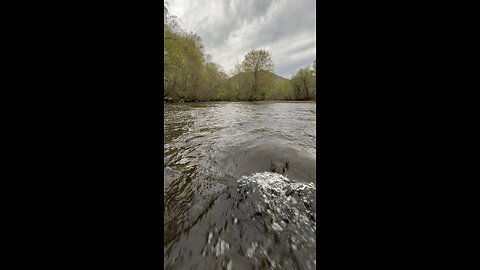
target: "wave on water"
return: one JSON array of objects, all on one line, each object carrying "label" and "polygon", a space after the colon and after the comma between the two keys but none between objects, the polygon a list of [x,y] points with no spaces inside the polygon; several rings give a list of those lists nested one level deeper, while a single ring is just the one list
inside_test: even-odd
[{"label": "wave on water", "polygon": [[[306,225],[312,225],[314,232],[316,224],[316,211],[315,207],[316,195],[316,187],[314,183],[304,183],[294,182],[281,174],[269,172],[263,172],[261,173],[256,173],[250,176],[243,176],[237,181],[238,185],[237,191],[242,194],[248,194],[251,192],[262,198],[263,202],[259,201],[257,205],[259,212],[266,212],[273,217],[274,230],[281,231],[287,226],[284,221],[294,219]],[[300,215],[300,210],[304,210],[305,215]]]},{"label": "wave on water", "polygon": [[316,264],[316,189],[315,104],[299,103],[275,103],[263,104],[241,103],[211,103],[210,105],[190,104],[186,107],[166,105],[164,113],[164,158],[164,269],[238,269],[314,269]]},{"label": "wave on water", "polygon": [[[237,180],[236,190],[231,191],[230,195],[236,203],[234,209],[234,221],[232,226],[237,226],[241,237],[250,240],[232,239],[228,229],[218,235],[215,251],[223,251],[221,247],[229,248],[234,247],[236,243],[242,243],[242,256],[249,261],[249,266],[244,269],[260,269],[266,267],[273,269],[314,269],[316,265],[315,247],[316,243],[316,211],[315,207],[316,195],[316,187],[314,183],[305,183],[295,182],[281,174],[270,172],[262,172],[243,177]],[[239,266],[238,261],[232,260],[227,262],[227,266]],[[234,240],[225,243],[225,239]]]},{"label": "wave on water", "polygon": [[[206,209],[198,211],[199,215],[186,237],[174,250],[168,248],[165,250],[167,257],[173,257],[172,264],[167,263],[167,269],[174,265],[182,269],[195,265],[196,269],[314,269],[316,264],[315,248],[316,244],[316,211],[315,207],[316,193],[316,187],[314,183],[301,183],[292,181],[283,175],[271,172],[261,172],[247,176],[243,176],[234,183],[218,189],[216,194],[211,194],[211,203]],[[197,248],[190,239],[204,239]],[[199,250],[200,256],[195,256],[195,250]],[[193,254],[186,258],[180,254]]]}]

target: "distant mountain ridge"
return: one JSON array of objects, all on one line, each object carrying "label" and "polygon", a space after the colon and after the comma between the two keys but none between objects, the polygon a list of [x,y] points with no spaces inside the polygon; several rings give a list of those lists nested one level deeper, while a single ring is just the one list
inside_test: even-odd
[{"label": "distant mountain ridge", "polygon": [[[274,76],[275,80],[283,80],[290,81],[290,80],[274,73],[266,71],[260,71],[260,73],[265,73],[272,74]],[[234,80],[247,75],[254,72],[241,72],[229,78],[230,80]]]},{"label": "distant mountain ridge", "polygon": [[290,81],[290,80],[286,78],[276,74],[272,73],[275,77],[276,79],[281,80],[285,80]]}]

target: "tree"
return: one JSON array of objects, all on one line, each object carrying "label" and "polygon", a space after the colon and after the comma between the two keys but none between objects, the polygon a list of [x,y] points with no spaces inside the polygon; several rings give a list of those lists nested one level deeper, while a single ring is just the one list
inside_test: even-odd
[{"label": "tree", "polygon": [[168,3],[164,0],[164,93],[164,97],[167,96],[177,100],[197,100],[201,101],[217,99],[222,93],[224,97],[230,94],[225,84],[226,79],[226,75],[221,67],[211,61],[211,57],[205,53],[201,38],[197,34],[192,32],[188,33],[180,28],[178,23],[179,19],[173,15],[169,14]]},{"label": "tree", "polygon": [[313,67],[312,66],[313,78],[313,83],[312,81],[313,87],[313,96],[315,100],[316,98],[316,83],[317,79],[316,74],[316,60],[314,60]]},{"label": "tree", "polygon": [[313,94],[315,78],[314,76],[314,72],[308,67],[301,69],[295,74],[291,80],[292,85],[295,91],[295,93],[298,99],[308,99],[312,98]]},{"label": "tree", "polygon": [[313,72],[313,76],[316,77],[316,60],[314,60],[313,67],[312,68]]},{"label": "tree", "polygon": [[259,79],[259,75],[261,71],[267,72],[273,72],[274,66],[270,53],[266,50],[259,49],[261,50],[253,50],[247,53],[244,59],[240,65],[239,64],[238,71],[241,72],[252,73],[253,77],[251,90],[249,96],[250,100],[254,98],[257,94],[258,90]]}]

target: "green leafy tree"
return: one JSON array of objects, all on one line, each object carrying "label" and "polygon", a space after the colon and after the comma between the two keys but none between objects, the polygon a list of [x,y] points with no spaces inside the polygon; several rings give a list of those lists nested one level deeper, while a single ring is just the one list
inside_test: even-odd
[{"label": "green leafy tree", "polygon": [[297,99],[307,100],[312,98],[313,96],[315,78],[314,77],[314,72],[308,67],[301,69],[292,77],[291,82],[292,85],[294,89]]},{"label": "green leafy tree", "polygon": [[309,99],[316,98],[316,59],[313,63],[312,68],[307,67],[298,71],[291,80],[280,77],[273,74],[274,66],[270,52],[266,50],[253,50],[247,53],[241,63],[236,65],[231,78],[226,74],[220,65],[214,63],[211,56],[205,53],[201,38],[193,32],[188,33],[180,28],[178,18],[168,12],[168,3],[164,0],[164,96],[178,101],[183,100],[196,100],[200,101],[223,100],[233,101],[244,100],[276,100]]},{"label": "green leafy tree", "polygon": [[312,96],[316,101],[316,61],[315,59],[313,65],[312,70],[313,74],[312,91]]},{"label": "green leafy tree", "polygon": [[313,72],[313,76],[316,77],[316,60],[314,60],[313,67],[312,68]]},{"label": "green leafy tree", "polygon": [[274,68],[274,65],[272,60],[271,55],[267,50],[259,49],[261,50],[252,50],[246,54],[244,59],[240,65],[236,68],[237,72],[251,73],[252,77],[251,84],[251,90],[248,95],[250,100],[254,99],[258,93],[259,81],[261,71],[262,72],[273,72]]}]

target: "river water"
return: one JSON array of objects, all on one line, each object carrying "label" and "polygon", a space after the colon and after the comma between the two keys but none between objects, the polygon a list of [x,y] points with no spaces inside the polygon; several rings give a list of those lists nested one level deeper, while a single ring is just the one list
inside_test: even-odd
[{"label": "river water", "polygon": [[214,103],[165,104],[164,117],[164,269],[315,269],[316,263],[316,104],[307,102],[284,103],[272,102],[245,103],[241,102],[220,102]]}]

